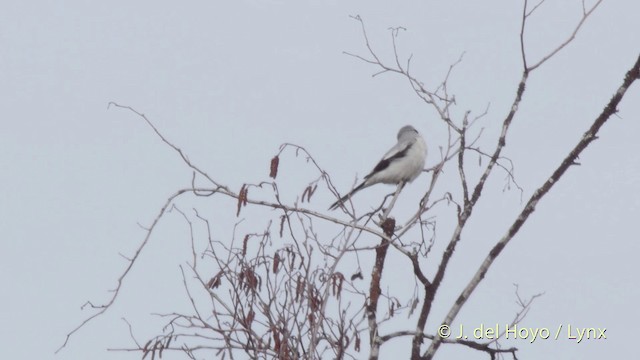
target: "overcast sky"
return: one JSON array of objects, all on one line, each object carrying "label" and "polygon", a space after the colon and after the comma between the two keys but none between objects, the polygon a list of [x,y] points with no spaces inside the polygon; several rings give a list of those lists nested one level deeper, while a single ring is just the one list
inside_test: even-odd
[{"label": "overcast sky", "polygon": [[[400,54],[411,56],[414,74],[431,87],[441,81],[449,66],[465,53],[448,86],[458,99],[454,114],[481,113],[490,103],[489,114],[482,121],[484,146],[492,143],[514,97],[521,70],[518,36],[521,10],[520,1],[248,1],[65,1],[5,1],[0,12],[0,281],[3,289],[0,298],[0,357],[6,359],[138,359],[139,354],[111,353],[104,349],[131,346],[128,330],[121,318],[126,316],[141,340],[158,332],[158,321],[148,313],[186,309],[177,266],[188,260],[185,223],[176,216],[168,216],[129,277],[115,306],[72,338],[67,348],[54,355],[67,333],[89,314],[79,309],[86,300],[102,303],[126,264],[119,254],[130,255],[145,235],[140,225],[149,225],[169,195],[190,183],[191,174],[176,154],[160,141],[141,119],[122,109],[106,108],[109,101],[131,106],[146,114],[168,137],[217,180],[237,191],[243,183],[267,180],[269,161],[284,141],[305,146],[345,193],[357,176],[363,177],[391,144],[399,127],[411,123],[425,136],[430,152],[429,167],[446,141],[445,128],[433,110],[417,98],[405,80],[391,73],[370,77],[379,70],[342,53],[366,54],[360,27],[349,15],[362,15],[374,48],[390,61],[390,26],[405,26],[398,41]],[[523,326],[555,329],[560,324],[607,329],[607,339],[580,343],[566,339],[504,342],[520,349],[519,358],[593,359],[626,357],[637,350],[633,341],[640,319],[640,302],[637,222],[640,217],[640,85],[635,84],[593,144],[543,201],[488,274],[456,321],[469,326],[509,322],[516,309],[512,283],[518,283],[523,296],[542,292]],[[606,0],[584,25],[574,42],[532,75],[504,154],[513,160],[525,201],[548,176],[604,107],[637,57],[640,47],[639,2]],[[459,246],[430,321],[437,325],[497,238],[501,237],[521,206],[519,191],[502,191],[503,174],[496,171],[470,225]],[[582,8],[578,0],[548,0],[531,19],[526,50],[536,60],[566,39],[579,19]],[[311,178],[303,162],[290,154],[282,159],[280,179],[291,203]],[[228,201],[231,211],[219,225],[222,237],[231,235],[230,221],[235,221],[232,201]],[[333,200],[325,190],[308,206],[323,211]],[[355,203],[365,208],[388,189],[372,190]],[[444,346],[437,357],[472,355],[469,351]],[[406,190],[417,193],[429,182],[424,175]],[[383,347],[382,359],[396,350]],[[445,247],[443,236],[435,250]]]}]

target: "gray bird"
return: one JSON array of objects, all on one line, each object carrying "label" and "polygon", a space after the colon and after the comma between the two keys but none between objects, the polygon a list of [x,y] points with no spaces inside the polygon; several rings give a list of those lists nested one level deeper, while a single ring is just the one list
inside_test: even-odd
[{"label": "gray bird", "polygon": [[414,180],[418,177],[424,168],[427,152],[425,141],[414,127],[407,125],[399,130],[397,137],[398,143],[388,151],[369,174],[365,176],[364,181],[349,193],[341,198],[330,206],[328,210],[334,210],[357,192],[365,188],[378,183],[391,184],[405,184]]}]

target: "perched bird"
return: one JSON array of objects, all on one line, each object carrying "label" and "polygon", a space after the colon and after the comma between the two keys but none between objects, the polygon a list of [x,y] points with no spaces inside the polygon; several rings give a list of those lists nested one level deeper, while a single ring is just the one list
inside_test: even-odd
[{"label": "perched bird", "polygon": [[365,176],[364,181],[349,193],[341,198],[330,206],[328,210],[334,210],[358,191],[370,186],[378,183],[391,184],[405,184],[412,181],[418,177],[423,170],[427,153],[425,141],[414,127],[407,125],[399,130],[397,137],[398,143],[386,153],[371,172]]}]

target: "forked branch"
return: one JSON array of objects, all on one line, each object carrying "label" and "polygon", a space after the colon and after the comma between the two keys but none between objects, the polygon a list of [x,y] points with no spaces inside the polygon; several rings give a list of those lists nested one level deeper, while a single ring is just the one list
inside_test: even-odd
[{"label": "forked branch", "polygon": [[[640,55],[635,63],[626,74],[622,83],[602,112],[594,121],[591,126],[583,135],[581,139],[563,160],[552,174],[533,194],[507,232],[493,247],[469,283],[462,292],[446,316],[442,323],[449,324],[453,321],[461,309],[501,252],[517,233],[533,212],[538,203],[553,187],[570,167],[575,164],[578,157],[597,137],[599,131],[604,124],[617,112],[617,108],[629,88],[636,80],[640,79]],[[424,356],[425,360],[431,360],[442,342],[442,338],[437,338],[431,343]]]}]

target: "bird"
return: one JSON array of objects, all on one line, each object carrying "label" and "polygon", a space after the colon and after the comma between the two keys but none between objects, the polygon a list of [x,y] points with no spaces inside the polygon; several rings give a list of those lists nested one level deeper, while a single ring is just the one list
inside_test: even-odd
[{"label": "bird", "polygon": [[427,149],[425,141],[415,128],[409,124],[401,128],[397,135],[397,142],[382,158],[370,173],[364,177],[364,181],[347,194],[339,199],[329,207],[329,210],[334,210],[357,192],[363,189],[378,183],[389,184],[402,184],[401,186],[416,179],[421,173],[424,168],[427,154]]}]

